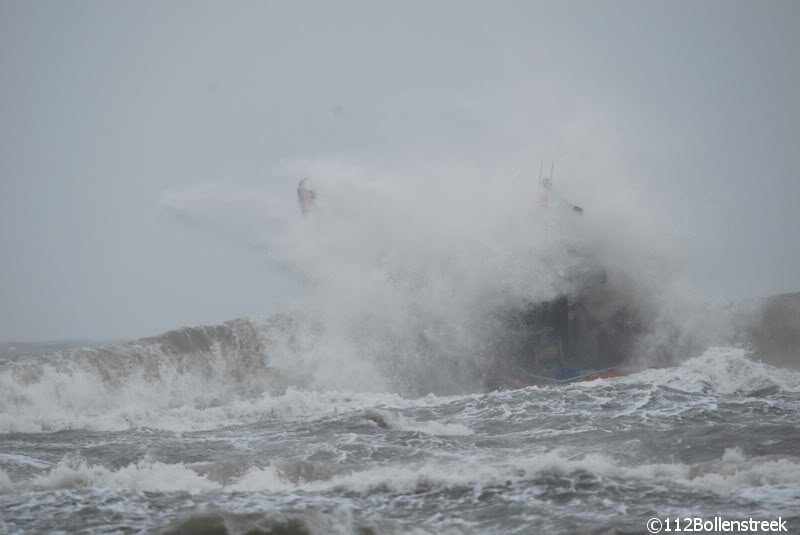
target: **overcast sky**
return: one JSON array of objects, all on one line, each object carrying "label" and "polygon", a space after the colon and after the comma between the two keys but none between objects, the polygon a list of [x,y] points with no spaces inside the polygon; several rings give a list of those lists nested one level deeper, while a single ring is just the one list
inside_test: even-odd
[{"label": "overcast sky", "polygon": [[[800,289],[800,1],[543,2],[525,1],[297,2],[291,1],[0,1],[0,340],[138,337],[189,324],[218,322],[245,315],[268,315],[293,289],[289,279],[264,256],[176,221],[158,204],[162,193],[220,181],[251,186],[263,180],[293,196],[294,178],[274,173],[283,161],[341,156],[386,162],[437,157],[480,159],[484,147],[487,163],[504,151],[531,150],[531,160],[556,159],[562,169],[586,169],[575,162],[605,161],[608,166],[593,169],[591,187],[574,180],[569,193],[590,211],[594,196],[609,194],[615,172],[633,176],[654,209],[667,214],[685,254],[687,277],[709,297],[745,297]],[[610,145],[613,158],[590,160],[591,152]]]}]

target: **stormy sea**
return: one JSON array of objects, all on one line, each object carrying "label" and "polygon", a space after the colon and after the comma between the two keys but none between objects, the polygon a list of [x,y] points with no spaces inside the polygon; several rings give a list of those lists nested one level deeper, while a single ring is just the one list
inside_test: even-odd
[{"label": "stormy sea", "polygon": [[786,520],[791,530],[800,525],[800,373],[758,361],[744,348],[716,346],[672,366],[641,370],[622,377],[578,383],[446,395],[392,392],[381,388],[354,390],[317,388],[281,372],[286,354],[299,354],[307,342],[290,319],[274,318],[267,320],[238,320],[208,328],[187,328],[130,343],[82,348],[50,346],[3,346],[0,373],[0,533],[203,533],[294,534],[351,533],[643,533],[647,519],[673,517]]},{"label": "stormy sea", "polygon": [[[714,307],[690,298],[665,274],[665,261],[649,259],[626,225],[612,232],[568,202],[565,209],[531,210],[531,199],[539,198],[536,182],[513,200],[505,193],[523,187],[467,187],[461,174],[457,185],[426,182],[427,197],[398,179],[380,183],[352,180],[346,175],[333,185],[301,183],[307,216],[299,215],[292,190],[272,196],[204,189],[165,194],[162,204],[183,223],[214,230],[214,237],[261,251],[295,279],[297,298],[262,318],[243,318],[203,327],[181,327],[149,338],[113,343],[5,344],[0,353],[0,533],[328,534],[644,533],[649,519],[779,520],[800,530],[800,374],[797,370],[800,326],[800,295]],[[594,310],[578,327],[598,335],[580,346],[567,337],[560,357],[596,355],[589,368],[623,350],[618,376],[589,381],[538,383],[520,375],[510,362],[550,357],[527,337],[541,327],[529,322],[510,327],[514,313],[553,300],[569,303],[570,330],[581,305]],[[627,345],[614,341],[614,332],[633,333]]]}]

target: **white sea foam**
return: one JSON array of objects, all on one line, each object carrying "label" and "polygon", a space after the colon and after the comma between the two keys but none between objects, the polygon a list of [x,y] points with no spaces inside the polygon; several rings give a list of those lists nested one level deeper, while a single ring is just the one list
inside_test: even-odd
[{"label": "white sea foam", "polygon": [[15,490],[33,490],[78,488],[85,487],[123,490],[174,491],[178,490],[197,491],[221,488],[220,484],[214,483],[182,464],[169,464],[145,460],[114,470],[98,465],[90,465],[84,460],[65,459],[45,474],[26,480],[16,482],[14,486]]},{"label": "white sea foam", "polygon": [[[777,368],[753,359],[746,349],[734,347],[713,347],[706,350],[702,355],[686,360],[676,367],[659,369],[651,369],[614,380],[624,384],[635,383],[644,383],[667,386],[685,391],[743,395],[771,387],[776,387],[785,392],[800,392],[800,372],[786,369]],[[591,383],[587,383],[588,387],[595,386]]]},{"label": "white sea foam", "polygon": [[0,464],[9,465],[14,465],[37,469],[43,469],[52,466],[52,463],[47,462],[24,455],[18,454],[8,454],[0,453]]},{"label": "white sea foam", "polygon": [[465,487],[481,488],[489,485],[536,480],[549,475],[571,478],[580,473],[592,475],[601,481],[606,478],[636,481],[653,485],[671,484],[688,489],[703,489],[723,496],[734,493],[750,496],[780,495],[782,488],[797,488],[800,483],[800,458],[746,458],[737,450],[728,450],[719,461],[695,464],[665,463],[630,465],[600,454],[593,454],[577,457],[556,451],[507,459],[465,457],[455,462],[433,461],[417,465],[382,465],[318,480],[304,481],[289,481],[273,466],[251,468],[240,477],[224,484],[199,474],[185,464],[167,464],[146,459],[115,470],[73,459],[65,459],[42,475],[14,482],[0,471],[0,490],[15,491],[90,487],[118,490],[189,491],[219,490],[287,492],[299,491],[320,492],[345,490],[369,494],[381,490],[397,493],[412,493],[420,491]]},{"label": "white sea foam", "polygon": [[455,436],[459,435],[464,436],[474,434],[473,430],[461,423],[444,423],[432,420],[424,421],[420,422],[412,418],[408,418],[395,411],[368,409],[365,414],[366,417],[380,426],[403,431],[412,431],[431,435],[448,436]]},{"label": "white sea foam", "polygon": [[237,389],[223,373],[216,377],[164,364],[158,367],[158,374],[148,374],[139,369],[122,377],[121,385],[105,381],[93,370],[87,370],[72,361],[60,365],[44,364],[35,367],[33,371],[12,369],[0,371],[0,432],[50,432],[68,429],[119,430],[143,427],[176,431],[208,429],[267,418],[286,419],[322,417],[383,406],[398,408],[447,402],[448,398],[430,397],[412,401],[391,393],[308,391],[290,388],[278,395],[267,391]]},{"label": "white sea foam", "polygon": [[237,481],[230,487],[234,490],[243,491],[260,491],[264,490],[277,492],[297,489],[297,487],[291,483],[286,481],[276,470],[274,466],[269,466],[265,467],[254,467],[249,470]]},{"label": "white sea foam", "polygon": [[663,484],[668,483],[690,488],[700,488],[722,495],[749,491],[752,496],[758,488],[767,493],[774,488],[800,485],[800,459],[753,459],[735,458],[727,452],[719,462],[696,465],[677,463],[657,463],[631,466],[601,454],[592,454],[576,458],[552,451],[544,454],[502,461],[464,459],[455,466],[448,464],[427,464],[419,467],[403,466],[378,467],[333,478],[327,481],[310,483],[302,487],[316,490],[341,488],[361,492],[371,492],[377,489],[388,489],[395,492],[414,492],[421,488],[444,489],[454,487],[497,484],[534,479],[549,474],[571,477],[577,472],[587,473],[600,478],[617,478],[625,480],[636,480],[650,484]]},{"label": "white sea foam", "polygon": [[[121,378],[117,384],[99,378],[96,370],[84,368],[73,362],[38,364],[33,371],[10,368],[0,371],[0,432],[47,432],[68,429],[121,430],[144,427],[176,431],[202,430],[263,419],[320,418],[367,410],[383,410],[389,427],[435,435],[464,435],[473,433],[468,419],[486,415],[520,418],[543,409],[535,388],[524,391],[461,396],[429,396],[422,398],[407,398],[391,393],[305,390],[290,387],[281,394],[241,388],[241,384],[231,383],[225,374],[210,375],[165,364],[158,367],[157,374],[134,370]],[[716,347],[673,368],[647,370],[617,379],[578,384],[568,387],[597,392],[602,399],[599,389],[612,384],[664,386],[686,391],[728,395],[749,395],[766,388],[776,388],[785,392],[800,392],[800,373],[779,369],[751,359],[743,348]],[[463,401],[463,413],[457,422],[415,421],[392,411],[405,408],[434,407]],[[576,407],[565,405],[563,400],[547,403],[547,411],[572,412]],[[640,399],[640,405],[648,403],[649,394]],[[543,393],[564,387],[547,387]]]}]

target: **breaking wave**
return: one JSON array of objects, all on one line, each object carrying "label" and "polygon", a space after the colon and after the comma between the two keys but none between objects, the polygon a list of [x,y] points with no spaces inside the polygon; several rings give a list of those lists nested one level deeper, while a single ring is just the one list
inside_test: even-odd
[{"label": "breaking wave", "polygon": [[685,391],[729,395],[745,395],[762,393],[771,389],[788,392],[800,392],[800,372],[786,369],[778,368],[754,359],[749,351],[743,348],[717,346],[708,349],[700,355],[686,360],[676,367],[646,370],[619,380],[623,383],[642,382],[658,386],[666,386]]},{"label": "breaking wave", "polygon": [[454,534],[464,534],[463,530],[453,527],[429,531],[421,528],[407,526],[400,522],[391,520],[356,520],[351,513],[324,513],[313,511],[290,511],[279,512],[235,513],[223,511],[217,511],[191,514],[178,519],[163,531],[163,535],[324,535],[332,534],[345,535],[424,535],[433,533]]},{"label": "breaking wave", "polygon": [[[193,417],[210,418],[248,410],[236,403],[256,398],[275,389],[280,392],[279,374],[267,364],[267,346],[273,356],[295,342],[287,335],[291,322],[281,316],[267,321],[237,320],[210,327],[185,328],[128,344],[76,349],[44,355],[21,355],[0,363],[0,432],[38,432],[77,428],[116,429],[144,426],[175,428],[193,428],[198,422]],[[193,411],[206,412],[203,417]]]},{"label": "breaking wave", "polygon": [[[121,430],[142,427],[175,431],[198,430],[271,418],[321,417],[327,414],[364,411],[370,421],[379,426],[444,435],[466,435],[472,432],[467,423],[443,424],[432,422],[416,422],[393,410],[425,403],[425,398],[443,404],[449,397],[408,398],[378,382],[376,390],[355,388],[337,389],[316,381],[318,374],[329,375],[324,362],[330,355],[315,348],[313,329],[283,315],[265,321],[237,320],[216,326],[180,329],[125,345],[78,349],[48,355],[19,357],[0,363],[0,432],[48,432],[68,429]],[[645,370],[612,382],[602,380],[573,387],[589,390],[607,384],[645,384],[691,392],[727,395],[757,395],[773,391],[800,392],[800,374],[753,360],[743,348],[715,347],[675,367]]]},{"label": "breaking wave", "polygon": [[431,461],[418,466],[380,466],[319,478],[297,479],[287,474],[285,470],[275,466],[241,468],[238,475],[221,480],[183,463],[171,464],[146,459],[117,469],[94,465],[75,459],[64,459],[44,474],[13,482],[0,470],[0,489],[5,492],[80,488],[149,491],[183,491],[196,492],[212,490],[245,491],[266,491],[279,493],[308,492],[353,492],[368,495],[378,492],[397,494],[412,494],[459,489],[464,490],[528,483],[541,484],[553,478],[583,482],[585,488],[614,486],[624,482],[642,482],[648,485],[673,484],[688,489],[702,490],[722,495],[733,493],[751,496],[760,492],[764,494],[787,487],[797,489],[800,484],[800,457],[747,457],[740,450],[734,448],[726,450],[719,460],[696,463],[647,463],[632,465],[603,454],[572,455],[556,450],[536,455],[528,455],[502,459],[467,457],[457,459],[456,464]]}]

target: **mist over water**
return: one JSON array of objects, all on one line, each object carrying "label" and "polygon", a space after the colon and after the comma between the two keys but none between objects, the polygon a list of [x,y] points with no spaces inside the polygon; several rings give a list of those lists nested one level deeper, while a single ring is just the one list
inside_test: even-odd
[{"label": "mist over water", "polygon": [[[635,186],[620,175],[609,177],[607,194],[583,200],[570,197],[569,191],[591,181],[569,169],[554,178],[552,192],[541,188],[538,165],[511,157],[479,160],[476,152],[470,162],[434,159],[403,163],[330,158],[287,162],[273,173],[281,178],[256,191],[217,186],[164,192],[160,203],[172,215],[196,228],[261,252],[285,270],[298,284],[297,296],[285,305],[288,314],[299,316],[319,340],[312,350],[316,380],[331,387],[363,388],[383,383],[382,388],[411,390],[418,393],[481,389],[478,382],[499,349],[495,345],[503,333],[501,314],[582,290],[588,270],[603,270],[611,281],[607,317],[623,306],[636,306],[647,325],[650,341],[642,337],[636,366],[647,367],[655,346],[670,337],[688,337],[707,312],[699,299],[689,297],[679,256],[655,210],[642,210],[644,203]],[[314,210],[302,218],[292,189],[303,176],[317,195]],[[720,339],[722,328],[706,318],[701,329],[709,340]],[[583,215],[578,215],[569,205],[583,203]]]}]

